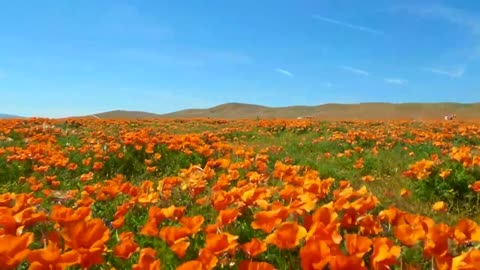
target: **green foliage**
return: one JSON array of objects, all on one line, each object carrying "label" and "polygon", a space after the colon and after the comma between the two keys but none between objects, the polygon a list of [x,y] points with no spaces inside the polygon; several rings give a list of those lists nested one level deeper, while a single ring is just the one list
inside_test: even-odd
[{"label": "green foliage", "polygon": [[[449,206],[450,213],[454,218],[478,216],[479,196],[469,186],[480,179],[480,167],[466,168],[460,163],[450,159],[444,151],[453,145],[474,145],[480,143],[478,136],[456,135],[448,138],[443,146],[417,130],[427,128],[418,123],[402,125],[403,133],[389,130],[385,123],[359,124],[352,122],[333,123],[327,122],[291,126],[283,122],[265,126],[259,118],[252,126],[241,128],[213,120],[207,124],[186,123],[179,120],[167,125],[151,124],[146,140],[165,132],[183,134],[203,132],[199,138],[212,147],[219,139],[233,148],[248,145],[255,150],[250,157],[235,154],[229,149],[217,151],[207,158],[187,143],[176,150],[169,148],[168,141],[156,140],[152,151],[146,151],[146,143],[124,144],[122,137],[125,131],[117,126],[106,126],[104,130],[95,132],[77,122],[68,122],[56,125],[60,132],[52,132],[47,134],[55,138],[48,147],[65,155],[68,159],[67,166],[61,164],[53,165],[45,172],[34,171],[35,166],[41,166],[43,161],[34,157],[20,160],[10,160],[10,152],[0,155],[0,192],[30,192],[32,188],[18,179],[33,176],[42,187],[32,193],[43,200],[40,206],[48,213],[55,202],[53,198],[45,196],[42,191],[52,189],[61,192],[69,190],[83,191],[87,185],[94,186],[120,174],[124,176],[124,183],[138,187],[147,180],[153,181],[155,189],[158,181],[171,176],[178,176],[179,171],[195,164],[204,168],[209,159],[228,157],[232,163],[252,162],[251,167],[239,169],[239,178],[230,182],[228,186],[230,190],[246,178],[247,172],[256,170],[255,156],[261,153],[268,156],[267,168],[268,180],[266,185],[280,189],[286,184],[271,175],[277,161],[300,166],[301,173],[307,168],[318,170],[321,179],[335,178],[334,188],[339,186],[339,180],[349,180],[355,188],[365,185],[380,199],[380,204],[370,214],[375,215],[390,205],[411,204],[411,209],[431,208],[431,204],[436,201],[445,201]],[[126,193],[118,191],[106,200],[97,199],[91,207],[92,217],[102,219],[110,229],[111,234],[105,259],[108,263],[97,265],[91,269],[130,269],[139,260],[139,253],[135,252],[128,260],[117,258],[112,251],[119,243],[119,235],[128,230],[135,234],[135,241],[141,248],[150,247],[155,249],[164,269],[175,269],[181,262],[196,259],[206,240],[205,232],[201,231],[191,238],[185,258],[179,259],[160,237],[140,235],[140,231],[147,222],[150,207],[183,206],[187,208],[187,216],[202,215],[205,219],[204,225],[215,223],[219,212],[209,203],[199,205],[194,202],[200,197],[211,199],[214,186],[221,173],[229,174],[228,170],[215,169],[216,175],[208,181],[204,191],[194,198],[180,185],[173,188],[169,199],[165,199],[162,192],[158,192],[159,200],[145,205],[135,204],[126,212],[124,225],[118,229],[111,227],[118,207],[124,203],[128,204],[131,198]],[[221,229],[236,236],[241,245],[255,237],[263,239],[268,235],[251,227],[256,208],[245,207],[237,221]],[[254,259],[271,263],[279,269],[298,269],[300,264],[299,248],[285,251],[269,245],[267,251]],[[434,154],[440,159],[427,178],[422,180],[407,179],[400,175],[413,163],[422,159],[431,159]],[[420,245],[402,249],[402,262],[431,267],[431,262],[424,259]],[[0,142],[1,149],[14,146],[26,149],[24,134],[12,130],[7,135],[13,140]],[[42,248],[40,238],[45,231],[54,231],[52,224],[42,224],[24,228],[34,232],[37,242],[31,248]],[[146,127],[144,123],[132,122],[126,125],[126,129],[139,131]],[[407,187],[413,194],[413,198],[405,199],[398,196],[401,187]],[[157,227],[178,226],[178,220],[165,220]],[[61,185],[55,188],[46,179],[54,174]],[[286,205],[290,203],[275,192],[271,199]],[[62,202],[64,206],[75,207],[79,198],[78,194],[75,199]],[[94,171],[93,180],[80,181],[81,175]],[[233,259],[237,262],[249,258],[242,252],[238,252]],[[364,175],[372,175],[377,180],[367,183],[361,181]],[[109,143],[121,143],[121,148],[109,151]],[[451,170],[451,174],[444,179],[439,175],[442,170]],[[353,168],[359,159],[363,159],[363,168]],[[95,198],[105,190],[99,188],[90,197]],[[316,205],[332,199],[333,195],[329,194]],[[386,137],[380,141],[381,136],[371,136],[377,130]],[[95,162],[100,162],[103,166],[97,170],[93,169]],[[29,264],[23,263],[18,269],[27,269]],[[93,144],[87,141],[94,136],[98,136]],[[445,132],[443,128],[437,127],[434,132]],[[156,167],[156,171],[147,171],[147,167]],[[67,168],[69,164],[78,165],[73,169]],[[95,144],[100,145],[101,150],[94,150]],[[358,233],[358,228],[353,228],[351,233]],[[396,193],[393,197],[384,193]]]},{"label": "green foliage", "polygon": [[[474,217],[478,212],[479,201],[478,200],[478,194],[472,191],[471,186],[474,182],[480,179],[480,168],[464,168],[462,164],[454,161],[446,161],[442,166],[434,167],[428,177],[422,180],[411,180],[410,184],[414,192],[415,197],[426,202],[445,201],[450,207],[450,211],[461,213],[468,217]],[[444,178],[440,176],[441,170],[451,170],[451,174]]]}]

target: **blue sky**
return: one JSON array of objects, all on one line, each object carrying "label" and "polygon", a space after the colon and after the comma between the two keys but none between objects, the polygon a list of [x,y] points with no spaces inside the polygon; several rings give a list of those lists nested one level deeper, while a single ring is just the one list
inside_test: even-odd
[{"label": "blue sky", "polygon": [[133,1],[109,0],[62,1],[58,0],[32,1],[2,1],[0,12],[0,112],[29,116],[59,117],[94,113],[116,109],[139,110],[162,113],[188,108],[204,108],[227,102],[245,102],[271,106],[312,105],[327,103],[384,102],[480,102],[480,0],[441,1],[371,0],[367,1],[347,0],[233,0],[173,1],[151,0]]}]

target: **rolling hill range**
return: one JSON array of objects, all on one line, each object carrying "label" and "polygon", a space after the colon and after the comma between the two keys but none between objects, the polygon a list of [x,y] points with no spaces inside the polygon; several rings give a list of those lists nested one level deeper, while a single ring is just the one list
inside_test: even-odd
[{"label": "rolling hill range", "polygon": [[480,119],[480,103],[462,104],[464,103],[402,103],[398,104],[388,103],[370,103],[348,104],[327,104],[315,106],[299,106],[277,107],[270,107],[251,104],[237,103],[228,103],[206,109],[188,109],[165,114],[159,114],[136,111],[123,111],[119,110],[94,114],[94,116],[103,119],[174,118],[211,118],[234,119],[254,119],[258,117],[262,119],[310,117],[329,120],[359,120],[376,119],[380,120],[393,119],[409,119],[413,120],[432,119],[443,119],[444,115],[452,113],[457,114],[458,119]]},{"label": "rolling hill range", "polygon": [[134,119],[138,118],[142,119],[147,118],[157,118],[162,117],[158,114],[140,111],[131,111],[119,110],[116,110],[112,111],[94,114],[92,115],[102,119]]},{"label": "rolling hill range", "polygon": [[8,114],[0,113],[0,119],[10,119],[19,118],[23,118],[20,116],[12,115]]}]

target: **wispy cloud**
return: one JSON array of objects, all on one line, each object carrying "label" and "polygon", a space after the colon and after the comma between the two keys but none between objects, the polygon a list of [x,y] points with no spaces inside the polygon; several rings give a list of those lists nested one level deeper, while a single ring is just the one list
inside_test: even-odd
[{"label": "wispy cloud", "polygon": [[402,79],[398,78],[385,78],[384,81],[385,83],[399,85],[403,85],[407,83],[407,80]]},{"label": "wispy cloud", "polygon": [[[480,17],[472,14],[464,10],[440,4],[417,4],[413,5],[405,5],[393,6],[392,11],[401,12],[426,19],[438,19],[460,27],[471,33],[478,41],[480,37]],[[478,43],[472,48],[470,48],[463,61],[465,66],[470,62],[480,57],[480,43]],[[460,77],[464,74],[460,69],[455,72],[446,71],[442,69],[433,69],[435,73],[446,75],[453,77]]]},{"label": "wispy cloud", "polygon": [[339,21],[334,19],[317,15],[312,16],[314,19],[323,21],[329,23],[334,24],[345,27],[355,30],[364,32],[372,34],[380,34],[380,35],[384,34],[382,31],[374,29],[369,27],[357,25],[346,22]]},{"label": "wispy cloud", "polygon": [[401,11],[426,18],[436,18],[443,19],[453,24],[469,28],[474,34],[480,34],[480,19],[478,16],[474,16],[460,9],[455,8],[443,5],[435,5],[411,5],[395,6],[392,10]]},{"label": "wispy cloud", "polygon": [[443,75],[453,78],[459,78],[463,76],[465,72],[465,68],[463,67],[459,67],[461,68],[446,70],[448,69],[434,68],[426,68],[425,70],[436,74]]},{"label": "wispy cloud", "polygon": [[325,84],[324,84],[326,88],[331,89],[333,86],[334,85],[330,82],[325,82]]},{"label": "wispy cloud", "polygon": [[275,72],[291,77],[295,76],[291,73],[291,72],[284,69],[278,68],[274,69]]},{"label": "wispy cloud", "polygon": [[355,68],[348,66],[342,66],[339,68],[341,68],[347,71],[360,75],[364,76],[368,76],[371,75],[367,71],[356,68]]}]

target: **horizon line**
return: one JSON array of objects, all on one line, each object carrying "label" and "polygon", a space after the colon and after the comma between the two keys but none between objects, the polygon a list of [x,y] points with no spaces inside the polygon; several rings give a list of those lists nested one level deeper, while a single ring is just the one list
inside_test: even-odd
[{"label": "horizon line", "polygon": [[374,105],[410,105],[414,104],[421,105],[423,104],[428,105],[442,104],[459,105],[475,105],[480,104],[480,101],[474,102],[437,101],[427,102],[393,102],[371,101],[367,101],[365,102],[346,102],[342,103],[334,102],[321,103],[314,105],[307,105],[297,104],[278,106],[271,106],[252,103],[232,102],[221,103],[217,105],[209,107],[195,107],[177,110],[163,113],[157,112],[145,111],[134,109],[130,110],[126,109],[115,109],[93,113],[58,117],[53,117],[34,115],[27,116],[18,114],[0,113],[0,120],[32,118],[62,119],[71,118],[75,118],[90,117],[100,119],[102,119],[97,115],[102,114],[115,112],[134,113],[139,113],[150,114],[154,116],[165,116],[183,111],[194,110],[209,110],[220,106],[231,105],[256,106],[271,109],[278,109],[296,107],[316,107],[330,105],[363,105],[367,104]]}]

